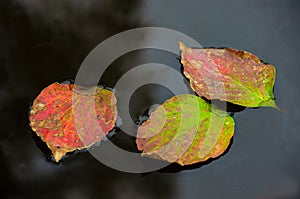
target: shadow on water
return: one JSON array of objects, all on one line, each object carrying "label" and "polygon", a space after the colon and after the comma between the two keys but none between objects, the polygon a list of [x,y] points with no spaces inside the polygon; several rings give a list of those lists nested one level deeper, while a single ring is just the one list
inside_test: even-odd
[{"label": "shadow on water", "polygon": [[223,101],[216,99],[209,100],[204,97],[200,97],[208,103],[213,105],[214,106],[219,109],[227,112],[232,116],[234,115],[234,113],[240,112],[245,110],[247,107],[235,104],[232,103],[227,101]]}]

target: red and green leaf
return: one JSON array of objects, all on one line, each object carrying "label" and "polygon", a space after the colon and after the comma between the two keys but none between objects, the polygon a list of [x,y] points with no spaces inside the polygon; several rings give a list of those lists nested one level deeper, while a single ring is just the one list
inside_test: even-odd
[{"label": "red and green leaf", "polygon": [[114,95],[111,91],[97,87],[93,91],[92,95],[85,93],[75,92],[75,86],[72,84],[65,84],[53,83],[53,84],[44,89],[34,101],[30,113],[30,126],[36,133],[47,145],[50,149],[56,162],[57,162],[68,152],[83,149],[94,144],[95,143],[101,141],[104,137],[114,126],[117,114],[116,103],[116,99]]},{"label": "red and green leaf", "polygon": [[190,80],[190,84],[192,88],[199,96],[203,96],[208,99],[217,99],[248,107],[254,107],[265,106],[276,107],[274,100],[273,90],[275,78],[275,67],[269,64],[265,64],[256,56],[248,52],[229,48],[221,49],[209,48],[211,49],[195,49],[189,48],[180,42],[179,45],[181,52],[181,62],[184,67],[184,75]]},{"label": "red and green leaf", "polygon": [[223,153],[227,148],[234,133],[234,120],[225,112],[216,109],[197,96],[187,94],[173,97],[165,102],[154,111],[151,114],[149,119],[139,127],[136,141],[138,149],[142,151],[142,155],[171,162],[176,162],[182,165],[187,165],[204,161],[208,159],[217,157]]}]

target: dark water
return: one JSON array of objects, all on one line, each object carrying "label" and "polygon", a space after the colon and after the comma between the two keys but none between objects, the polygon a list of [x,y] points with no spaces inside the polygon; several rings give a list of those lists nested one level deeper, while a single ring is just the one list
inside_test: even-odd
[{"label": "dark water", "polygon": [[[58,3],[48,0],[43,1],[27,0],[0,0],[0,116],[1,125],[0,152],[1,161],[0,168],[1,183],[0,190],[1,198],[147,198],[202,198],[206,199],[233,198],[255,199],[300,198],[300,153],[300,116],[298,78],[300,72],[298,59],[300,48],[300,38],[299,17],[300,2],[295,0],[263,0],[257,1],[235,0],[224,1],[210,0],[166,1],[136,0],[126,1],[106,0],[82,2],[78,0],[72,1],[63,0]],[[275,90],[276,102],[286,113],[269,108],[248,109],[235,114],[236,127],[234,140],[229,151],[222,157],[210,163],[197,168],[174,173],[156,172],[147,175],[123,173],[104,166],[87,152],[70,155],[57,165],[49,161],[35,143],[28,125],[28,109],[33,100],[44,87],[56,81],[63,81],[67,79],[74,79],[83,59],[95,46],[108,37],[125,30],[145,26],[157,26],[169,28],[182,32],[192,37],[204,46],[226,46],[250,51],[265,61],[276,65],[277,72]],[[144,52],[145,56],[138,51],[123,56],[110,66],[100,83],[112,86],[127,71],[135,65],[151,60],[169,65],[180,71],[180,65],[176,56],[156,51]],[[135,93],[131,101],[131,116],[136,120],[151,104],[160,103],[172,95],[166,88],[150,85],[142,88]]]}]

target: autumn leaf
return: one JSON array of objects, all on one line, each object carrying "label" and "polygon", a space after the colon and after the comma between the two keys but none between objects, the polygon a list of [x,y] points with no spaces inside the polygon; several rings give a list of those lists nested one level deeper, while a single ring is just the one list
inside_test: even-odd
[{"label": "autumn leaf", "polygon": [[[30,125],[32,129],[47,145],[50,149],[56,162],[57,162],[68,152],[83,149],[94,144],[95,143],[101,141],[106,134],[114,127],[117,113],[116,104],[116,99],[114,95],[111,91],[97,87],[91,90],[92,92],[76,92],[76,88],[80,91],[80,87],[72,84],[65,84],[53,83],[42,91],[34,101],[30,113]],[[82,87],[81,91],[87,91],[90,89],[84,90]]]},{"label": "autumn leaf", "polygon": [[166,101],[153,112],[151,114],[149,119],[139,127],[136,141],[138,149],[142,151],[142,155],[149,156],[153,158],[164,160],[170,162],[176,162],[182,165],[188,165],[207,160],[209,158],[215,158],[222,154],[227,148],[234,133],[234,120],[225,112],[216,109],[199,97],[187,94],[185,95],[178,95]]},{"label": "autumn leaf", "polygon": [[256,56],[248,52],[230,48],[218,49],[213,48],[201,49],[195,49],[189,48],[180,42],[179,45],[181,52],[181,62],[184,67],[184,75],[190,80],[190,84],[192,88],[199,96],[203,96],[208,99],[217,99],[248,107],[253,107],[268,106],[277,108],[274,101],[273,89],[275,78],[275,67],[269,64],[265,64]]}]

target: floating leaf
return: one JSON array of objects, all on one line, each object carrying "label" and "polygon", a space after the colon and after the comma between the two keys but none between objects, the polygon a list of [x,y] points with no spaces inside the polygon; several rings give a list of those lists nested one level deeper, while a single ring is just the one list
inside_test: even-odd
[{"label": "floating leaf", "polygon": [[30,113],[30,125],[33,130],[45,142],[52,152],[55,160],[57,162],[68,152],[85,148],[97,142],[102,140],[105,135],[114,127],[117,113],[116,106],[116,99],[111,91],[97,87],[93,90],[92,94],[81,92],[75,92],[76,87],[72,84],[65,84],[53,83],[53,84],[44,89],[34,101]]},{"label": "floating leaf", "polygon": [[276,107],[274,100],[273,89],[275,78],[275,67],[269,64],[265,64],[256,56],[248,52],[229,48],[221,49],[193,49],[189,48],[180,42],[179,45],[181,52],[181,62],[184,67],[184,73],[186,77],[190,79],[190,84],[192,88],[199,96],[203,96],[209,99],[217,99],[248,107],[252,107],[267,106]]},{"label": "floating leaf", "polygon": [[142,150],[143,155],[172,162],[176,162],[182,165],[187,165],[207,160],[209,158],[214,158],[219,156],[225,151],[229,144],[234,132],[234,120],[225,112],[216,109],[197,96],[187,94],[173,97],[165,102],[154,111],[151,114],[149,119],[139,127],[136,141],[139,150]]}]

